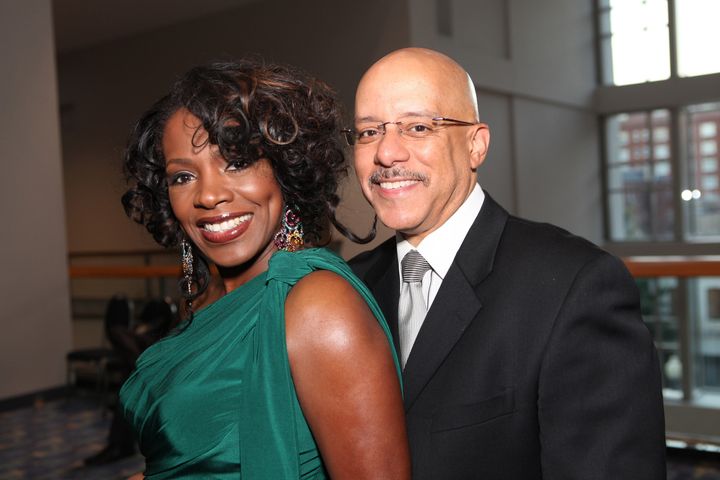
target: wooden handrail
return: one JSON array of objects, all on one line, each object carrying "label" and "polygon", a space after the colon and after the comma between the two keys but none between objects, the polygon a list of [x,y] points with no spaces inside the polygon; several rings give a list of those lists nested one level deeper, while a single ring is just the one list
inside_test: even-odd
[{"label": "wooden handrail", "polygon": [[642,257],[627,257],[623,259],[630,273],[635,277],[687,277],[710,276],[720,276],[720,256],[644,256]]},{"label": "wooden handrail", "polygon": [[109,251],[84,251],[68,252],[68,259],[81,258],[113,257],[144,256],[167,255],[178,255],[178,253],[170,249],[159,249],[142,249],[122,251],[115,250]]},{"label": "wooden handrail", "polygon": [[170,277],[179,277],[181,274],[180,265],[165,265],[135,266],[120,265],[116,266],[69,266],[69,278],[147,278]]},{"label": "wooden handrail", "polygon": [[[635,277],[685,277],[708,276],[720,276],[720,256],[685,257],[681,256],[646,256],[644,257],[627,257],[623,259],[631,274]],[[140,278],[179,277],[181,273],[179,265],[161,265],[139,266],[116,265],[106,266],[78,266],[69,266],[69,278]]]}]

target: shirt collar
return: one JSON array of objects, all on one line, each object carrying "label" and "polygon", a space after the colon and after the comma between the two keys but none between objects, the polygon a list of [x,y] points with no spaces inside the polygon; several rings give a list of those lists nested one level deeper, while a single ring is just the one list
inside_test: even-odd
[{"label": "shirt collar", "polygon": [[485,194],[477,183],[466,200],[452,215],[448,220],[437,229],[426,236],[416,248],[406,240],[400,234],[396,233],[398,265],[410,250],[415,249],[428,261],[434,273],[443,279],[447,273],[455,256],[478,214],[484,202]]}]

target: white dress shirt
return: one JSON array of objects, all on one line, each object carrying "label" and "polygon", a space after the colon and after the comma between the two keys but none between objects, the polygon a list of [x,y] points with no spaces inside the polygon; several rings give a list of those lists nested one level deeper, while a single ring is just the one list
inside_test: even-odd
[{"label": "white dress shirt", "polygon": [[[464,202],[448,220],[437,229],[429,234],[415,247],[402,237],[400,233],[396,233],[398,266],[399,277],[402,281],[401,261],[410,250],[415,249],[427,260],[431,268],[424,276],[422,282],[423,297],[428,311],[460,247],[473,223],[481,209],[485,196],[480,186],[476,184],[472,192]],[[398,290],[402,287],[399,283]]]}]

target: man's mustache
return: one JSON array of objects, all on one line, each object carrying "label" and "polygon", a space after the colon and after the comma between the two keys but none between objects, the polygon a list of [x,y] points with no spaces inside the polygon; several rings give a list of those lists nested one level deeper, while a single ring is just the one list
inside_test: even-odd
[{"label": "man's mustache", "polygon": [[414,180],[419,181],[426,185],[429,183],[429,178],[424,174],[399,167],[394,167],[390,168],[381,168],[372,173],[368,180],[369,185],[378,184],[383,180],[397,178],[401,178],[407,180]]}]

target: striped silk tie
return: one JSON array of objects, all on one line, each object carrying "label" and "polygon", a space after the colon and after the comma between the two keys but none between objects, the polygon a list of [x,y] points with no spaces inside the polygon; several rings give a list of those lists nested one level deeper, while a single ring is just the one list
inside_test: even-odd
[{"label": "striped silk tie", "polygon": [[401,261],[402,280],[398,315],[401,364],[403,369],[426,314],[427,309],[422,290],[422,278],[431,267],[421,254],[415,250],[410,250]]}]

